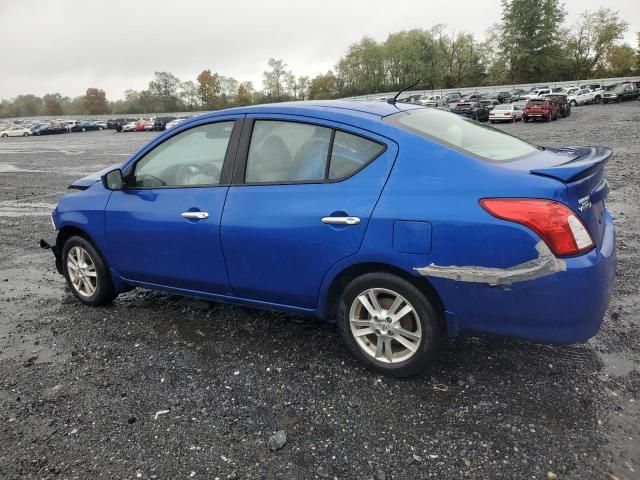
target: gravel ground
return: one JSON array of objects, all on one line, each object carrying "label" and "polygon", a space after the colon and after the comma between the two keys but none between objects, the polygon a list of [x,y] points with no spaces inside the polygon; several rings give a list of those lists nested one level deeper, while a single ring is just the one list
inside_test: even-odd
[{"label": "gravel ground", "polygon": [[[617,284],[602,331],[587,344],[553,347],[499,338],[473,337],[449,339],[432,369],[420,378],[396,379],[377,376],[360,367],[345,350],[334,328],[311,319],[203,302],[139,290],[123,295],[107,308],[86,308],[74,300],[53,268],[53,255],[36,247],[40,237],[52,234],[48,213],[71,180],[121,160],[153,136],[145,133],[118,134],[111,131],[0,140],[0,467],[0,478],[55,478],[360,479],[640,479],[640,304],[639,287],[640,163],[640,103],[577,107],[570,118],[550,123],[503,125],[501,129],[543,145],[603,144],[615,150],[606,170],[611,188],[607,204],[615,219],[619,238]],[[279,430],[286,432],[286,443],[277,451],[271,438]]]}]

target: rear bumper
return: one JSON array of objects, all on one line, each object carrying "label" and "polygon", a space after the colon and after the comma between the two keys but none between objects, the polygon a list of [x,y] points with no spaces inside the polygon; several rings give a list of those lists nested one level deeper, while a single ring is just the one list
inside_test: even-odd
[{"label": "rear bumper", "polygon": [[516,337],[544,343],[573,343],[585,341],[596,334],[599,330],[610,299],[614,282],[616,259],[616,237],[611,217],[607,211],[605,218],[606,225],[602,245],[598,248],[581,256],[565,259],[567,270],[533,280],[514,283],[508,286],[494,287],[478,284],[464,284],[458,281],[455,298],[443,298],[450,319],[449,333],[453,335],[460,333],[488,333]]}]

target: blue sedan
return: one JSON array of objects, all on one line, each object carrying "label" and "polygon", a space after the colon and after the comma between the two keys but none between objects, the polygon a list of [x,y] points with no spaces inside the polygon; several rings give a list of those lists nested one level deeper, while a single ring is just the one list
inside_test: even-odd
[{"label": "blue sedan", "polygon": [[347,348],[369,368],[399,377],[420,372],[430,363],[444,337],[478,332],[512,336],[548,343],[582,342],[597,333],[607,308],[615,273],[615,234],[611,216],[605,208],[608,187],[603,168],[612,151],[602,147],[542,148],[454,114],[413,105],[372,102],[325,101],[267,105],[226,110],[193,118],[155,138],[122,164],[76,181],[54,210],[55,242],[40,242],[54,251],[57,267],[77,299],[95,307],[109,303],[121,292],[140,287],[217,301],[316,316],[336,323]]}]

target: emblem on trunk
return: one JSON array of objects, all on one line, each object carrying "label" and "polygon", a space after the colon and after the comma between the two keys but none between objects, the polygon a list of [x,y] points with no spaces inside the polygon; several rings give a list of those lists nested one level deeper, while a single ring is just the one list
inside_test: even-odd
[{"label": "emblem on trunk", "polygon": [[591,208],[592,206],[591,200],[589,195],[586,196],[581,198],[578,201],[580,205],[579,209],[580,211],[584,211]]}]

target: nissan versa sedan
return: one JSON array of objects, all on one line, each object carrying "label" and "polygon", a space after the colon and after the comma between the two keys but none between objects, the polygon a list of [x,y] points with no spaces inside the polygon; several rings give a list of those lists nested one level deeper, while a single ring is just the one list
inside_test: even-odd
[{"label": "nissan versa sedan", "polygon": [[317,101],[238,108],[192,118],[158,136],[123,163],[74,182],[51,215],[57,234],[54,242],[41,241],[42,247],[53,249],[57,267],[75,296],[84,304],[97,306],[109,303],[121,292],[141,287],[212,300],[309,315],[335,322],[347,348],[368,368],[401,377],[420,372],[429,364],[445,336],[478,333],[500,334],[551,343],[582,342],[597,333],[608,305],[615,272],[615,235],[611,216],[604,207],[608,189],[603,169],[612,152],[604,147],[543,148],[457,115],[432,108],[389,102]]}]

